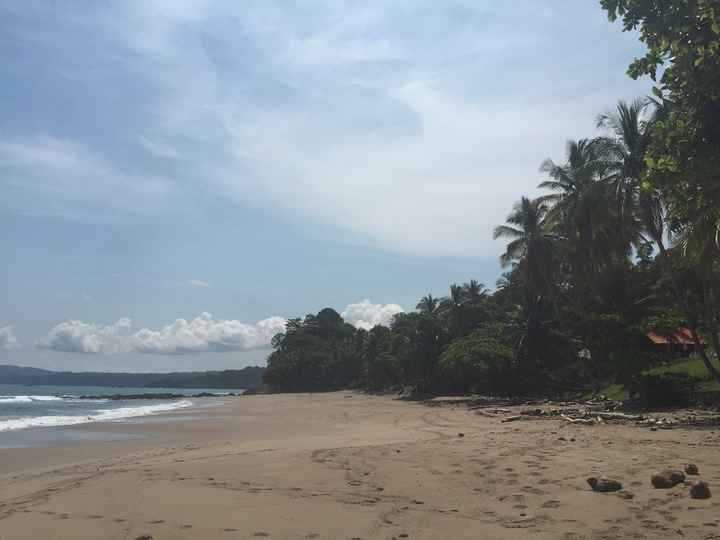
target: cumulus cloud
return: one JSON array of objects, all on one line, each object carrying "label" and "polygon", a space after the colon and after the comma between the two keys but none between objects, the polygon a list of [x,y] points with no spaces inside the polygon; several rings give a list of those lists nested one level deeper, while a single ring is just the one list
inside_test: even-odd
[{"label": "cumulus cloud", "polygon": [[374,304],[366,299],[362,301],[348,305],[341,314],[345,321],[359,328],[369,330],[378,325],[389,326],[394,315],[405,311],[402,307],[396,304]]},{"label": "cumulus cloud", "polygon": [[174,355],[208,352],[221,352],[258,349],[268,347],[273,336],[284,330],[286,321],[283,317],[271,317],[253,324],[246,324],[236,320],[215,319],[210,313],[203,313],[191,320],[178,319],[170,325],[157,329],[144,328],[134,333],[129,332],[132,325],[131,319],[124,318],[111,325],[106,326],[74,320],[63,322],[52,328],[47,337],[35,343],[38,348],[77,353],[104,353],[109,354],[135,352],[149,354]]},{"label": "cumulus cloud", "polygon": [[20,348],[20,344],[14,333],[12,326],[6,326],[4,327],[0,327],[0,351],[8,351]]},{"label": "cumulus cloud", "polygon": [[162,354],[182,354],[204,352],[222,352],[263,348],[268,347],[273,336],[278,333],[284,331],[286,320],[281,317],[273,317],[260,321],[253,325],[245,324],[235,320],[214,319],[210,313],[203,313],[192,320],[178,319],[173,323],[158,330],[142,329],[131,337],[132,349],[139,353]]},{"label": "cumulus cloud", "polygon": [[[237,320],[216,319],[212,314],[205,312],[190,320],[181,318],[168,325],[154,329],[146,327],[132,332],[132,319],[123,318],[112,324],[105,325],[75,320],[64,321],[51,328],[46,337],[36,342],[37,348],[74,353],[103,354],[134,353],[166,355],[175,355],[237,351],[268,348],[274,335],[284,331],[287,319],[279,316],[273,316],[252,324],[244,323]],[[388,326],[395,314],[405,312],[398,304],[374,304],[366,299],[349,305],[340,313],[346,321],[358,328],[369,330],[378,325]],[[0,328],[0,348],[8,348],[15,342],[11,327]]]},{"label": "cumulus cloud", "polygon": [[36,343],[36,347],[64,352],[85,353],[113,353],[128,352],[129,350],[126,332],[133,324],[130,318],[122,318],[113,324],[105,326],[76,320],[71,320],[60,323],[53,327],[45,338]]},{"label": "cumulus cloud", "polygon": [[200,280],[192,279],[184,281],[184,284],[190,287],[195,288],[208,288],[211,286],[208,282]]}]

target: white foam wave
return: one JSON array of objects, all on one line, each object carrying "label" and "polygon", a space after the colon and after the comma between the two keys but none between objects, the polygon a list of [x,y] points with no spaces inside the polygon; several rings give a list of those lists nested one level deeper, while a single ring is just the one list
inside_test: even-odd
[{"label": "white foam wave", "polygon": [[116,421],[134,417],[144,416],[191,406],[192,402],[188,400],[183,400],[176,402],[134,407],[123,407],[112,409],[101,409],[88,416],[46,416],[12,419],[0,421],[0,432],[37,427],[48,427],[74,425],[96,422],[104,422]]},{"label": "white foam wave", "polygon": [[62,397],[52,396],[39,396],[21,395],[16,396],[0,396],[0,403],[29,403],[38,401],[55,401],[62,400]]}]

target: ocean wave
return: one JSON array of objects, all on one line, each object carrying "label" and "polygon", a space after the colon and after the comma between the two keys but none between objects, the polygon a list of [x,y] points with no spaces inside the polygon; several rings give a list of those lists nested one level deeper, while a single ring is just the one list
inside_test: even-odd
[{"label": "ocean wave", "polygon": [[56,401],[63,400],[63,397],[53,396],[49,396],[20,395],[16,396],[0,396],[0,403],[26,403],[48,401]]},{"label": "ocean wave", "polygon": [[31,428],[76,425],[97,422],[108,422],[149,415],[157,413],[170,411],[191,406],[192,402],[188,400],[183,400],[176,402],[134,407],[123,407],[112,409],[100,409],[89,415],[77,416],[46,416],[19,418],[0,421],[0,432]]}]

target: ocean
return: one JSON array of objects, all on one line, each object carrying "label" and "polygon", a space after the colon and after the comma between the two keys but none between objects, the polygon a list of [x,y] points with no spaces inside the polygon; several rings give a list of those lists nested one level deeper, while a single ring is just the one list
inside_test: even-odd
[{"label": "ocean", "polygon": [[[151,399],[113,400],[103,398],[101,396],[169,393],[187,396],[205,392],[217,394],[230,393],[242,393],[243,390],[156,388],[44,386],[4,385],[0,384],[0,447],[4,433],[35,428],[48,428],[62,426],[71,426],[96,422],[121,421],[132,418],[136,418],[194,406],[194,399],[155,400]],[[97,399],[77,399],[83,395],[98,396]]]}]

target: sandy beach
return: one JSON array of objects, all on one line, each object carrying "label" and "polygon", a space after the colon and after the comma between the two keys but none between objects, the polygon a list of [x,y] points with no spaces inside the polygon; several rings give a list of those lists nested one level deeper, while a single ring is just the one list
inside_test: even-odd
[{"label": "sandy beach", "polygon": [[[689,484],[661,491],[650,486],[651,472],[694,462],[715,492],[720,484],[718,462],[719,430],[657,430],[619,425],[569,426],[560,419],[501,423],[500,418],[460,406],[431,407],[390,398],[344,392],[325,394],[251,396],[227,400],[223,405],[157,416],[145,422],[82,425],[82,430],[131,434],[136,437],[109,442],[71,443],[52,448],[0,449],[0,539],[132,539],[149,534],[156,540],[262,538],[289,539],[433,539],[438,538],[537,539],[720,538],[720,491],[708,501],[689,498]],[[616,493],[593,493],[585,481],[591,475],[604,475],[621,481],[625,489]]]}]

